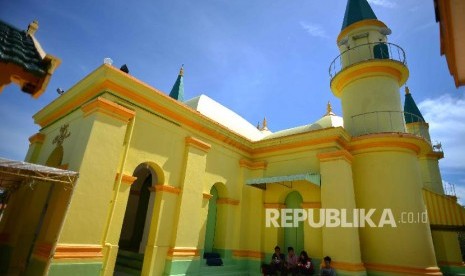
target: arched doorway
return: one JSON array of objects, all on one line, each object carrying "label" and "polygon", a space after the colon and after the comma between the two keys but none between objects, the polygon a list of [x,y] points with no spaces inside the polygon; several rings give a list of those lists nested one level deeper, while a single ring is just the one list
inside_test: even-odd
[{"label": "arched doorway", "polygon": [[157,176],[147,165],[137,167],[133,175],[138,178],[132,185],[130,191],[127,204],[120,237],[119,246],[120,249],[137,253],[144,253],[142,251],[144,247],[141,243],[143,239],[144,229],[150,226],[145,224],[149,207],[149,203],[151,195],[150,187],[152,187],[154,183],[157,183]]},{"label": "arched doorway", "polygon": [[[292,246],[298,255],[304,248],[304,227],[303,222],[300,222],[297,227],[284,227],[284,242],[286,251],[289,246]],[[285,203],[287,209],[300,209],[302,204],[303,200],[299,192],[293,191],[286,196]]]},{"label": "arched doorway", "polygon": [[217,206],[218,192],[214,185],[209,192],[212,196],[209,200],[207,220],[205,236],[204,252],[213,252],[215,235],[216,230],[217,214]]}]

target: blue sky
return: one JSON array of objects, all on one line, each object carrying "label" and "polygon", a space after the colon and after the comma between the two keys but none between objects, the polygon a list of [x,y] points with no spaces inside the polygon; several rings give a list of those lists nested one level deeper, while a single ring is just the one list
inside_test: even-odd
[{"label": "blue sky", "polygon": [[[128,65],[131,74],[146,83],[168,93],[175,81],[181,64],[185,64],[185,99],[205,94],[233,110],[255,125],[266,116],[269,128],[274,131],[315,122],[325,113],[326,102],[330,99],[337,114],[341,115],[340,101],[333,96],[329,88],[328,66],[339,53],[335,41],[341,27],[346,0],[253,0],[145,0],[137,1],[93,0],[71,1],[47,0],[1,1],[0,19],[25,30],[33,19],[40,21],[36,36],[46,52],[61,58],[62,64],[55,73],[46,92],[37,100],[33,100],[15,85],[7,86],[0,95],[0,156],[15,159],[24,159],[28,145],[28,137],[39,130],[31,118],[38,110],[57,97],[56,88],[67,89],[102,64],[104,57],[112,58],[115,66]],[[442,142],[446,158],[440,161],[444,180],[455,184],[458,194],[465,196],[465,92],[464,88],[456,89],[444,57],[440,56],[439,27],[435,21],[433,0],[370,0],[371,5],[378,18],[387,24],[393,32],[388,41],[400,45],[406,52],[410,75],[408,85],[425,118],[430,124],[432,140]]]}]

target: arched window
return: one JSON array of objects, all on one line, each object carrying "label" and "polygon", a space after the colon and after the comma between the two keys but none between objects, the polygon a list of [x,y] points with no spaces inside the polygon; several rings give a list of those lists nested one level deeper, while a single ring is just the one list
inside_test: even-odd
[{"label": "arched window", "polygon": [[213,252],[215,235],[216,230],[217,216],[217,206],[218,192],[214,185],[209,192],[212,196],[209,200],[208,208],[207,223],[206,225],[205,240],[204,248],[205,252]]},{"label": "arched window", "polygon": [[[285,251],[291,245],[295,250],[295,252],[301,252],[304,248],[304,227],[303,222],[300,222],[297,227],[288,227],[284,228],[284,237]],[[303,201],[302,197],[299,192],[293,191],[286,196],[285,203],[287,209],[300,209]]]}]

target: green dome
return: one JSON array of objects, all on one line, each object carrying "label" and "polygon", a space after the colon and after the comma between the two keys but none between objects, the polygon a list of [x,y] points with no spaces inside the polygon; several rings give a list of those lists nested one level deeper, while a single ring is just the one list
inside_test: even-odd
[{"label": "green dome", "polygon": [[342,30],[351,25],[357,22],[362,21],[368,19],[377,19],[377,18],[371,7],[367,1],[368,0],[348,0],[348,1],[341,31]]}]

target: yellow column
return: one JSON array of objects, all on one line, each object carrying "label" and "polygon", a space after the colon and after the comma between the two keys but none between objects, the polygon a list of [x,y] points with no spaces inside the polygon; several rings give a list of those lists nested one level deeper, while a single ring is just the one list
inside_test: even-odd
[{"label": "yellow column", "polygon": [[46,202],[48,192],[52,184],[44,182],[37,181],[34,185],[30,187],[26,185],[16,192],[15,199],[11,201],[11,206],[7,206],[12,209],[9,213],[5,214],[5,228],[2,234],[7,238],[6,242],[9,247],[10,267],[10,273],[23,272],[26,264],[29,251],[33,245],[34,235],[38,227],[42,212]]},{"label": "yellow column", "polygon": [[457,233],[453,231],[442,231],[432,230],[432,236],[438,264],[444,272],[454,273],[463,273],[465,270],[465,266],[463,262]]},{"label": "yellow column", "polygon": [[[320,161],[321,185],[321,202],[326,215],[328,214],[328,209],[336,209],[342,212],[346,211],[347,217],[346,222],[353,222],[353,211],[356,207],[353,183],[352,168],[351,164],[353,157],[345,150],[317,154]],[[364,265],[362,264],[358,228],[353,226],[345,228],[342,224],[337,227],[329,227],[325,225],[322,230],[323,246],[323,257],[327,255],[331,256],[335,268],[341,273],[352,275],[366,275]],[[340,215],[341,224],[344,216]]]},{"label": "yellow column", "polygon": [[29,138],[30,143],[28,151],[25,160],[26,162],[35,163],[36,163],[39,155],[41,151],[42,146],[45,139],[45,135],[40,133],[35,134]]},{"label": "yellow column", "polygon": [[206,167],[207,153],[211,146],[207,143],[193,137],[186,137],[186,148],[184,166],[184,174],[182,180],[180,198],[176,224],[174,231],[172,248],[168,252],[169,263],[165,266],[165,273],[172,274],[182,274],[191,273],[199,270],[199,250],[198,246],[202,233],[200,231],[205,220],[201,220],[203,196],[204,178]]},{"label": "yellow column", "polygon": [[[438,264],[444,272],[454,273],[459,271],[461,272],[465,271],[465,266],[463,265],[461,252],[457,233],[450,231],[432,230],[432,236],[436,258]],[[442,179],[439,167],[438,160],[443,157],[443,152],[433,152],[424,155],[419,158],[423,186],[427,189],[441,195],[444,195],[444,191],[442,183]]]},{"label": "yellow column", "polygon": [[[215,235],[214,248],[220,251],[221,255],[225,258],[223,263],[228,264],[232,258],[231,251],[235,247],[240,229],[240,224],[236,218],[238,213],[239,205],[240,201],[235,199],[227,198],[219,198],[217,201],[217,214],[221,214],[217,218],[217,223]],[[221,233],[223,235],[218,235]]]},{"label": "yellow column", "polygon": [[[284,236],[282,227],[275,227],[271,224],[268,228],[265,223],[263,223],[263,229],[262,242],[263,246],[262,249],[265,253],[265,263],[271,262],[271,256],[274,252],[275,246],[280,246],[282,253],[286,251],[284,248]],[[277,209],[280,213],[282,209],[286,208],[286,205],[282,203],[264,203],[264,209]]]},{"label": "yellow column", "polygon": [[165,263],[174,238],[175,219],[177,215],[177,209],[179,197],[181,190],[178,188],[168,185],[156,185],[152,191],[155,192],[155,201],[152,215],[150,228],[146,248],[144,254],[144,264],[142,270],[142,275],[162,275],[165,268]]},{"label": "yellow column", "polygon": [[[360,227],[360,240],[364,264],[369,273],[379,273],[385,275],[411,274],[440,275],[436,262],[429,224],[420,220],[426,210],[421,190],[422,186],[417,154],[419,147],[413,142],[424,143],[418,140],[406,138],[395,135],[383,135],[379,134],[375,137],[359,137],[352,140],[351,147],[354,158],[353,164],[354,184],[356,195],[357,207],[366,210],[374,209],[375,211],[371,218],[375,226]],[[386,219],[393,223],[380,225],[382,215],[392,213],[392,221],[387,215]],[[415,218],[409,221],[409,217]]]},{"label": "yellow column", "polygon": [[121,229],[122,226],[129,194],[131,186],[137,178],[126,174],[121,175],[121,177],[119,173],[115,175],[115,182],[121,180],[121,184],[118,190],[119,195],[114,203],[114,213],[112,218],[110,218],[109,225],[109,232],[104,243],[104,251],[103,251],[105,258],[103,275],[113,275],[114,268],[117,256],[118,246]]},{"label": "yellow column", "polygon": [[80,175],[75,189],[60,233],[49,273],[72,273],[74,266],[84,262],[83,267],[87,267],[86,273],[92,274],[101,269],[105,258],[104,254],[109,254],[108,250],[103,251],[103,246],[105,242],[105,230],[108,223],[108,217],[114,194],[119,192],[115,184],[115,176],[119,168],[124,149],[123,144],[128,123],[135,114],[135,112],[102,97],[99,97],[81,107],[83,118],[73,123],[78,124],[79,132],[72,135],[79,135],[78,142],[73,146],[72,158],[69,163],[69,169],[78,171]]},{"label": "yellow column", "polygon": [[443,184],[442,183],[442,179],[439,167],[439,159],[443,157],[443,152],[434,152],[432,153],[423,155],[419,157],[419,161],[423,186],[423,187],[429,190],[439,194],[444,194]]}]

